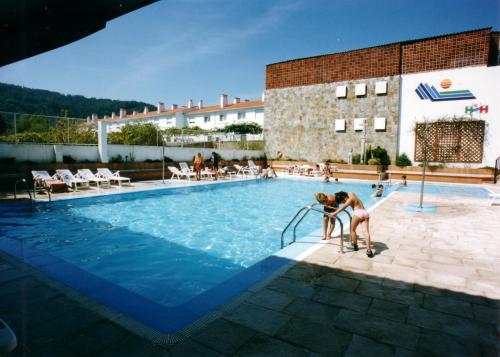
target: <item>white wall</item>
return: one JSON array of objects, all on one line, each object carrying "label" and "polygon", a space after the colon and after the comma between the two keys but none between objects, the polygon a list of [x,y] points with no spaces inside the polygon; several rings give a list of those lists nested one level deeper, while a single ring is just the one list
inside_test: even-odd
[{"label": "white wall", "polygon": [[[62,151],[62,155],[69,155],[78,161],[88,160],[93,162],[97,162],[99,157],[97,145],[60,145],[23,143],[19,144],[7,143],[0,143],[0,158],[9,158],[14,157],[17,162],[30,161],[40,163],[48,163],[55,162],[55,154],[54,147],[57,146],[58,150]],[[263,151],[243,150],[215,150],[211,148],[204,149],[200,148],[165,147],[165,156],[169,157],[176,161],[190,161],[196,153],[201,152],[205,157],[209,157],[212,151],[216,151],[225,159],[242,159],[244,156],[249,157],[258,157],[263,155]],[[120,154],[123,159],[131,154],[135,155],[135,161],[156,160],[161,160],[162,151],[162,147],[146,146],[116,145],[108,145],[108,158],[110,159]]]},{"label": "white wall", "polygon": [[[480,165],[466,164],[472,167],[493,166],[496,158],[500,155],[500,66],[493,67],[471,67],[451,70],[402,75],[400,128],[399,141],[399,153],[405,152],[414,162],[414,151],[415,139],[413,130],[417,122],[421,122],[425,119],[431,121],[445,116],[449,117],[470,116],[464,112],[466,107],[476,105],[488,105],[488,113],[474,112],[473,117],[483,119],[486,123],[486,132],[483,161]],[[420,83],[426,83],[435,87],[438,91],[465,90],[470,90],[476,99],[442,101],[421,100],[415,90]],[[447,89],[441,88],[440,84],[443,79],[451,79],[452,85]],[[457,164],[453,166],[465,166]]]},{"label": "white wall", "polygon": [[[187,126],[191,127],[196,126],[206,130],[210,130],[218,128],[222,128],[229,124],[246,123],[252,122],[263,126],[264,118],[264,113],[263,108],[258,109],[254,108],[243,108],[233,111],[223,110],[205,113],[199,113],[191,115],[187,114]],[[244,119],[238,119],[238,113],[244,113]],[[224,115],[224,120],[220,121],[220,115]],[[206,117],[210,118],[208,122],[203,119]]]}]

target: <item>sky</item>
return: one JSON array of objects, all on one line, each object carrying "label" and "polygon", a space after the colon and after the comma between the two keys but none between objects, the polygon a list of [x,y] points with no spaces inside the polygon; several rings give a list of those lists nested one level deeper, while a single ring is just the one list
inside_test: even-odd
[{"label": "sky", "polygon": [[168,107],[172,104],[186,105],[190,98],[196,103],[202,99],[206,105],[218,103],[220,93],[228,94],[230,98],[259,99],[265,89],[265,68],[267,64],[300,58],[345,51],[390,43],[488,27],[500,31],[500,0],[162,0],[153,4],[108,22],[106,28],[79,41],[0,68],[0,82],[90,97],[144,101],[154,105],[162,100]]}]

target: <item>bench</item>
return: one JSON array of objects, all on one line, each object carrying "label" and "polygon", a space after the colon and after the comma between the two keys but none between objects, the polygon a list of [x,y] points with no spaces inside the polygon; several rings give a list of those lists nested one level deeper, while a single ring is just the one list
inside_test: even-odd
[{"label": "bench", "polygon": [[[434,172],[426,170],[426,177],[431,181],[443,182],[466,183],[481,183],[492,180],[492,175],[484,174],[458,173]],[[400,179],[404,176],[408,178],[412,176],[420,178],[422,177],[422,171],[405,171],[389,170],[385,172],[389,173],[389,181],[393,178]]]}]

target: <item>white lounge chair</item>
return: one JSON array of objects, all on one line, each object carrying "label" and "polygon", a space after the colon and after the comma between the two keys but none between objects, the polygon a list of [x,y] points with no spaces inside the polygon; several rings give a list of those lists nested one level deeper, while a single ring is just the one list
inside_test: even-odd
[{"label": "white lounge chair", "polygon": [[488,204],[490,206],[493,206],[495,203],[496,199],[500,199],[500,193],[498,193],[490,192],[488,196],[490,197],[490,201],[489,199]]},{"label": "white lounge chair", "polygon": [[253,171],[256,175],[260,174],[261,170],[261,168],[260,166],[255,164],[253,160],[248,160],[248,168]]},{"label": "white lounge chair", "polygon": [[247,174],[254,175],[255,173],[247,167],[242,166],[237,164],[232,165],[236,168],[237,172],[236,176],[237,175],[239,175],[246,176]]},{"label": "white lounge chair", "polygon": [[120,172],[116,170],[113,174],[109,169],[110,168],[97,168],[97,172],[96,176],[102,178],[107,179],[110,183],[113,182],[118,182],[118,185],[121,186],[122,182],[126,182],[131,185],[131,178],[127,177],[120,176]]},{"label": "white lounge chair", "polygon": [[180,170],[184,173],[188,174],[190,173],[194,173],[194,171],[190,168],[186,162],[179,162]]},{"label": "white lounge chair", "polygon": [[51,192],[67,192],[67,185],[63,181],[59,180],[56,175],[51,176],[47,171],[38,170],[31,171],[33,177],[34,189],[35,196],[37,191],[37,187],[45,189]]},{"label": "white lounge chair", "polygon": [[80,178],[76,177],[72,174],[70,170],[66,169],[57,169],[56,172],[57,177],[66,183],[69,187],[73,188],[74,186],[74,191],[77,191],[77,188],[79,184],[82,186],[89,187],[89,183],[87,180]]},{"label": "white lounge chair", "polygon": [[90,183],[89,184],[93,182],[96,183],[97,188],[99,188],[99,184],[105,184],[108,186],[110,185],[110,181],[106,178],[99,177],[95,175],[88,169],[79,169],[75,177],[78,177],[82,179],[86,180]]},{"label": "white lounge chair", "polygon": [[186,179],[191,180],[191,177],[195,177],[195,173],[185,173],[181,171],[177,168],[173,166],[168,166],[167,168],[172,174],[171,180],[175,179],[176,176],[179,181],[183,177],[188,178]]}]

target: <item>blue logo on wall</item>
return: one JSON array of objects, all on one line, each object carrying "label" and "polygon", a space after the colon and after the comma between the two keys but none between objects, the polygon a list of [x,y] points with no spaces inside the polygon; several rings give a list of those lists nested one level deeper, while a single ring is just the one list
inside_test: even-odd
[{"label": "blue logo on wall", "polygon": [[477,99],[470,90],[463,90],[443,91],[439,92],[435,87],[430,85],[426,83],[420,83],[418,87],[415,90],[417,94],[422,100],[441,101],[464,100],[473,99]]}]

